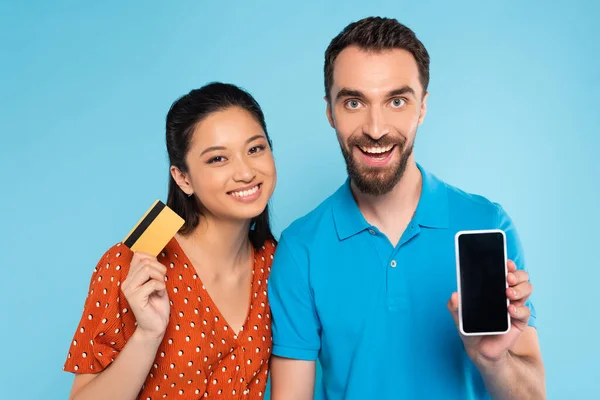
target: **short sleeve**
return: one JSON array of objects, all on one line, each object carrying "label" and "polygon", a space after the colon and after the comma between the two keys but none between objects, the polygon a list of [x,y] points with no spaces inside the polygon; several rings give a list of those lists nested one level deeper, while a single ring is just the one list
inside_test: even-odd
[{"label": "short sleeve", "polygon": [[127,273],[132,256],[131,251],[124,246],[117,244],[107,251],[100,259],[92,275],[80,322],[73,337],[63,369],[68,372],[79,373],[98,373],[105,369],[117,356],[125,344],[128,331],[130,335],[135,328],[135,319],[125,299],[121,294],[120,285]]},{"label": "short sleeve", "polygon": [[308,262],[306,257],[299,257],[293,253],[292,249],[282,234],[282,236],[274,256],[269,283],[269,300],[272,316],[273,354],[280,357],[305,360],[316,360],[320,349],[320,333],[321,329],[309,284],[308,273]]},{"label": "short sleeve", "polygon": [[[516,228],[511,218],[504,209],[500,205],[496,204],[498,208],[498,221],[497,219],[498,228],[504,231],[506,235],[507,247],[507,257],[514,262],[519,270],[524,270],[528,272],[526,266],[524,252],[522,244]],[[528,325],[536,328],[536,311],[530,297],[526,303],[531,311]]]}]

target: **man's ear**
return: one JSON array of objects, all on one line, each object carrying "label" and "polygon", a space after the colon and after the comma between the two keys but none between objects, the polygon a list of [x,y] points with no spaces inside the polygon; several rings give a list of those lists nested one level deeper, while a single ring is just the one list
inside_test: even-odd
[{"label": "man's ear", "polygon": [[186,195],[193,195],[193,188],[187,174],[183,173],[180,169],[175,166],[170,166],[170,172],[172,177],[176,183],[180,188]]},{"label": "man's ear", "polygon": [[418,123],[419,127],[422,123],[426,115],[427,111],[427,104],[426,104],[429,93],[430,92],[426,92],[423,97],[423,98],[420,109],[420,114]]},{"label": "man's ear", "polygon": [[331,127],[335,129],[335,125],[332,113],[332,108],[328,98],[325,95],[324,99],[326,102],[326,115],[328,120]]}]

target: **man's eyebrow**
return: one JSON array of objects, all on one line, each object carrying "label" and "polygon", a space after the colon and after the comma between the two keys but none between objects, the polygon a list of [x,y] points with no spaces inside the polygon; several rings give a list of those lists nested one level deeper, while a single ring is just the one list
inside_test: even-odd
[{"label": "man's eyebrow", "polygon": [[[349,97],[353,97],[361,99],[365,98],[364,94],[358,90],[346,88],[342,88],[336,95],[336,101],[342,98]],[[415,96],[415,91],[409,86],[405,86],[392,90],[387,93],[387,97],[393,97],[408,94]]]},{"label": "man's eyebrow", "polygon": [[393,91],[388,92],[388,97],[393,97],[402,95],[407,94],[411,94],[415,97],[415,91],[409,86],[404,86],[402,87],[397,89],[391,90]]},{"label": "man's eyebrow", "polygon": [[364,97],[363,93],[358,90],[351,89],[347,88],[343,88],[337,93],[336,97],[336,101],[344,97],[349,97],[364,98]]}]

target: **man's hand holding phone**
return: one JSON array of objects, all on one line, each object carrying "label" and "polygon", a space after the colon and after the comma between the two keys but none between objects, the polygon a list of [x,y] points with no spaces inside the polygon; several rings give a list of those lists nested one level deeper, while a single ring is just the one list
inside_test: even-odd
[{"label": "man's hand holding phone", "polygon": [[455,236],[458,292],[452,293],[447,306],[453,317],[468,354],[477,366],[504,361],[509,351],[515,344],[529,323],[530,310],[526,303],[533,289],[526,271],[519,270],[513,261],[507,260],[506,249],[506,237],[502,230],[482,230],[480,231],[460,231]]},{"label": "man's hand holding phone", "polygon": [[[530,314],[530,309],[524,304],[531,294],[533,289],[532,284],[528,282],[529,278],[527,272],[518,270],[514,262],[508,260],[507,265],[508,274],[507,281],[509,286],[506,290],[506,294],[510,302],[508,309],[510,316],[511,327],[507,333],[495,335],[469,336],[461,335],[466,350],[473,362],[477,364],[484,362],[490,362],[501,361],[516,342],[527,325]],[[459,323],[458,310],[459,305],[458,292],[453,292],[447,305],[458,327]]]}]

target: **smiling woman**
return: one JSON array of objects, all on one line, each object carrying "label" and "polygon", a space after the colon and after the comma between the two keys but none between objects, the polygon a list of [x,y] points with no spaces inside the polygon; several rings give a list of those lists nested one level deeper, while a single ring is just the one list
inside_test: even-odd
[{"label": "smiling woman", "polygon": [[[231,85],[214,83],[181,98],[172,107],[167,118],[167,145],[171,166],[171,177],[167,204],[187,220],[181,233],[189,233],[198,225],[200,215],[207,212],[243,214],[250,215],[254,228],[251,232],[251,237],[255,237],[255,245],[261,244],[270,234],[267,201],[273,192],[275,183],[275,167],[263,112],[257,102],[247,93]],[[264,186],[264,201],[254,202],[252,207],[232,207],[223,196],[250,189],[257,185]],[[197,113],[186,112],[196,109]]]},{"label": "smiling woman", "polygon": [[157,257],[131,251],[119,243],[107,251],[94,270],[82,317],[73,339],[64,369],[75,374],[70,399],[200,398],[205,397],[261,399],[265,393],[271,347],[270,309],[267,299],[267,281],[276,244],[270,229],[267,204],[276,185],[276,172],[264,116],[259,105],[250,94],[231,84],[213,83],[188,93],[173,104],[167,115],[166,136],[171,175],[167,204],[185,220],[185,224]]}]

